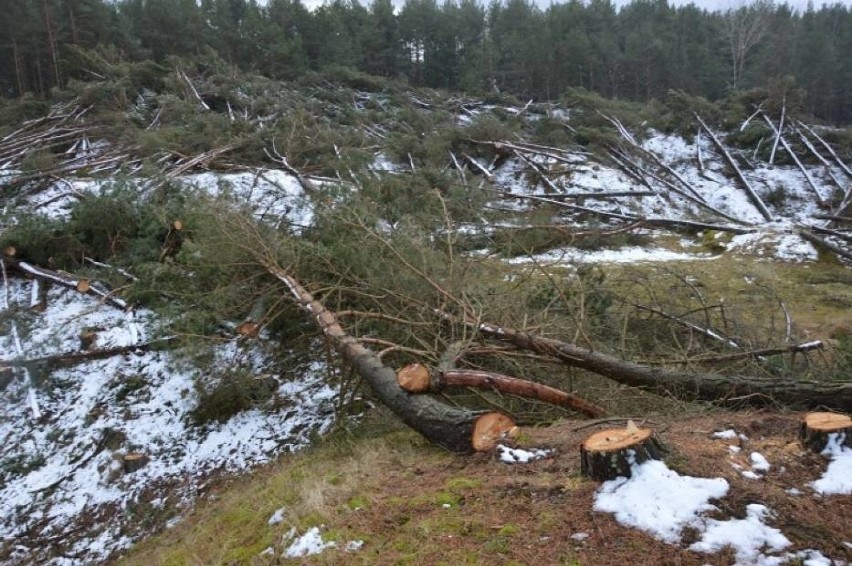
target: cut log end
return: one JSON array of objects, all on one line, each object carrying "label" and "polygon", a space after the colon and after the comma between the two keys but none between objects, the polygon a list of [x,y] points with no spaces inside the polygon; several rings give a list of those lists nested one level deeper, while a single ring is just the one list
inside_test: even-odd
[{"label": "cut log end", "polygon": [[172,229],[176,231],[179,231],[183,230],[183,224],[181,220],[174,220],[171,225]]},{"label": "cut log end", "polygon": [[661,442],[655,437],[653,430],[637,428],[631,422],[626,429],[610,429],[598,432],[587,438],[580,446],[581,458],[581,474],[598,480],[605,481],[620,477],[630,477],[632,463],[639,463],[649,460],[661,460],[665,450]]},{"label": "cut log end", "polygon": [[13,246],[7,246],[3,251],[3,255],[10,258],[15,256],[17,251],[15,247]]},{"label": "cut log end", "polygon": [[494,449],[498,443],[508,438],[513,438],[518,436],[519,430],[512,418],[502,413],[493,412],[484,414],[477,418],[474,424],[472,438],[472,446],[474,450],[480,452]]},{"label": "cut log end", "polygon": [[149,462],[149,458],[146,454],[135,452],[126,454],[123,458],[123,467],[125,473],[132,473],[144,467]]},{"label": "cut log end", "polygon": [[255,338],[259,335],[260,325],[252,320],[247,320],[236,327],[236,331],[239,335],[244,336],[250,338]]},{"label": "cut log end", "polygon": [[81,293],[86,294],[90,289],[90,281],[86,279],[82,279],[77,282],[76,286],[76,290]]},{"label": "cut log end", "polygon": [[397,373],[397,382],[402,389],[411,393],[420,393],[428,391],[430,388],[431,380],[430,373],[427,367],[418,363],[414,363],[401,368]]},{"label": "cut log end", "polygon": [[804,447],[816,452],[822,452],[827,445],[830,435],[843,433],[845,437],[844,443],[852,448],[852,418],[844,414],[827,412],[813,412],[805,415],[800,427],[800,439]]}]

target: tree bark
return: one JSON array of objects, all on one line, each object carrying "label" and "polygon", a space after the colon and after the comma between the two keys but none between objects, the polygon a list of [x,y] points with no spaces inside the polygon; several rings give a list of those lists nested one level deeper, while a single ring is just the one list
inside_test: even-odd
[{"label": "tree bark", "polygon": [[826,412],[814,412],[806,414],[800,426],[800,439],[804,447],[819,453],[826,447],[830,434],[844,434],[844,444],[852,449],[852,420],[848,415]]},{"label": "tree bark", "polygon": [[[334,347],[365,381],[380,400],[404,422],[432,442],[451,451],[464,453],[489,448],[481,448],[486,444],[481,436],[488,434],[498,434],[494,430],[507,427],[511,418],[499,419],[492,413],[486,413],[448,406],[430,396],[412,394],[399,387],[395,371],[384,365],[376,355],[343,329],[337,321],[335,314],[314,298],[298,281],[277,265],[266,262],[265,267],[271,274],[286,285],[291,296],[302,309],[312,315],[317,325],[330,340]],[[513,423],[501,435],[514,427]]]},{"label": "tree bark", "polygon": [[581,458],[581,474],[601,481],[605,481],[620,477],[631,477],[632,473],[631,469],[633,464],[639,463],[649,460],[661,460],[666,450],[662,444],[655,436],[651,429],[639,429],[630,421],[625,429],[609,429],[595,433],[582,442],[580,448]]},{"label": "tree bark", "polygon": [[[584,369],[623,384],[643,389],[661,395],[692,401],[705,401],[724,406],[741,406],[745,405],[770,406],[779,404],[795,408],[814,408],[821,407],[848,412],[852,410],[852,382],[824,382],[797,380],[767,380],[743,376],[735,376],[682,371],[639,364],[558,340],[538,336],[506,327],[466,320],[461,322],[492,338],[513,344],[517,347],[556,358],[567,365]],[[446,320],[460,321],[455,316],[439,313]]]},{"label": "tree bark", "polygon": [[593,418],[598,418],[606,414],[603,409],[575,395],[541,384],[518,378],[485,371],[462,369],[447,369],[430,374],[429,370],[421,364],[411,364],[398,371],[397,376],[399,386],[410,392],[415,393],[430,391],[437,392],[449,387],[470,387],[480,389],[492,390],[567,408]]}]

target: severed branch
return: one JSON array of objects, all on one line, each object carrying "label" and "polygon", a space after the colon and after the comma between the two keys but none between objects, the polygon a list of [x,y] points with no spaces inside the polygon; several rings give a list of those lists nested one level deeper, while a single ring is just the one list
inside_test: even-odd
[{"label": "severed branch", "polygon": [[158,345],[171,343],[178,340],[178,336],[169,336],[138,344],[133,344],[97,350],[66,352],[33,358],[9,360],[0,360],[0,369],[4,368],[27,367],[37,365],[43,365],[48,368],[67,367],[94,360],[103,359],[127,353],[144,352]]},{"label": "severed branch", "polygon": [[675,365],[720,363],[750,358],[757,358],[774,355],[789,353],[797,353],[823,349],[824,345],[822,341],[812,341],[804,343],[780,347],[746,351],[712,356],[696,356],[688,359],[680,360],[666,360],[665,363]]},{"label": "severed branch", "polygon": [[126,310],[131,306],[125,301],[115,296],[110,292],[101,290],[90,284],[87,279],[77,278],[70,274],[66,274],[30,264],[7,256],[6,261],[10,267],[18,271],[46,281],[49,281],[85,294],[97,297],[104,302],[122,310]]},{"label": "severed branch", "polygon": [[400,386],[407,391],[414,393],[432,392],[436,393],[451,387],[467,387],[497,391],[570,409],[592,418],[598,418],[606,414],[603,409],[577,396],[552,387],[522,379],[491,372],[465,369],[445,369],[431,372],[421,364],[410,364],[397,371],[397,379]]},{"label": "severed branch", "polygon": [[848,260],[852,261],[852,251],[843,248],[831,242],[824,238],[819,237],[810,230],[806,228],[798,229],[798,234],[804,239],[819,247],[826,249],[839,256]]}]

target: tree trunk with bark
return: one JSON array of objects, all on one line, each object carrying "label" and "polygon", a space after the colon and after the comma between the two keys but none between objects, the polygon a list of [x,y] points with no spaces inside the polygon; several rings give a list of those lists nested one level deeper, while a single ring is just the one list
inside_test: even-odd
[{"label": "tree trunk with bark", "polygon": [[476,411],[449,406],[428,395],[412,394],[398,386],[396,372],[383,364],[376,355],[343,329],[338,322],[334,312],[327,309],[308,292],[298,281],[277,265],[267,264],[265,269],[286,285],[291,296],[301,308],[312,315],[317,325],[330,340],[334,347],[364,380],[379,399],[404,422],[432,442],[454,452],[467,452],[491,449],[501,437],[507,435],[516,426],[510,417],[499,413]]}]

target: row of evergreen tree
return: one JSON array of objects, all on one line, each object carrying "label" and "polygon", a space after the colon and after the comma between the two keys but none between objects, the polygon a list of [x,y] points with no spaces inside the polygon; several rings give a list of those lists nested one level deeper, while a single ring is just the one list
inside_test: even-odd
[{"label": "row of evergreen tree", "polygon": [[164,60],[170,56],[193,57],[213,51],[232,64],[277,78],[291,79],[310,69],[339,65],[389,77],[405,76],[412,84],[480,92],[494,88],[539,100],[556,98],[568,87],[583,87],[607,96],[646,101],[664,96],[671,88],[716,100],[732,90],[767,86],[773,79],[791,76],[807,94],[804,110],[829,121],[848,124],[852,116],[852,11],[840,3],[798,13],[789,7],[762,0],[724,12],[710,12],[691,6],[675,7],[662,0],[636,0],[618,10],[610,0],[571,0],[542,10],[528,0],[495,1],[487,7],[476,0],[409,0],[397,11],[390,0],[374,0],[366,7],[353,0],[331,0],[311,12],[298,0],[202,0],[12,0],[0,14],[0,92],[3,96],[42,95],[71,78],[85,79],[88,72],[80,61],[80,48],[105,50],[131,60]]}]

